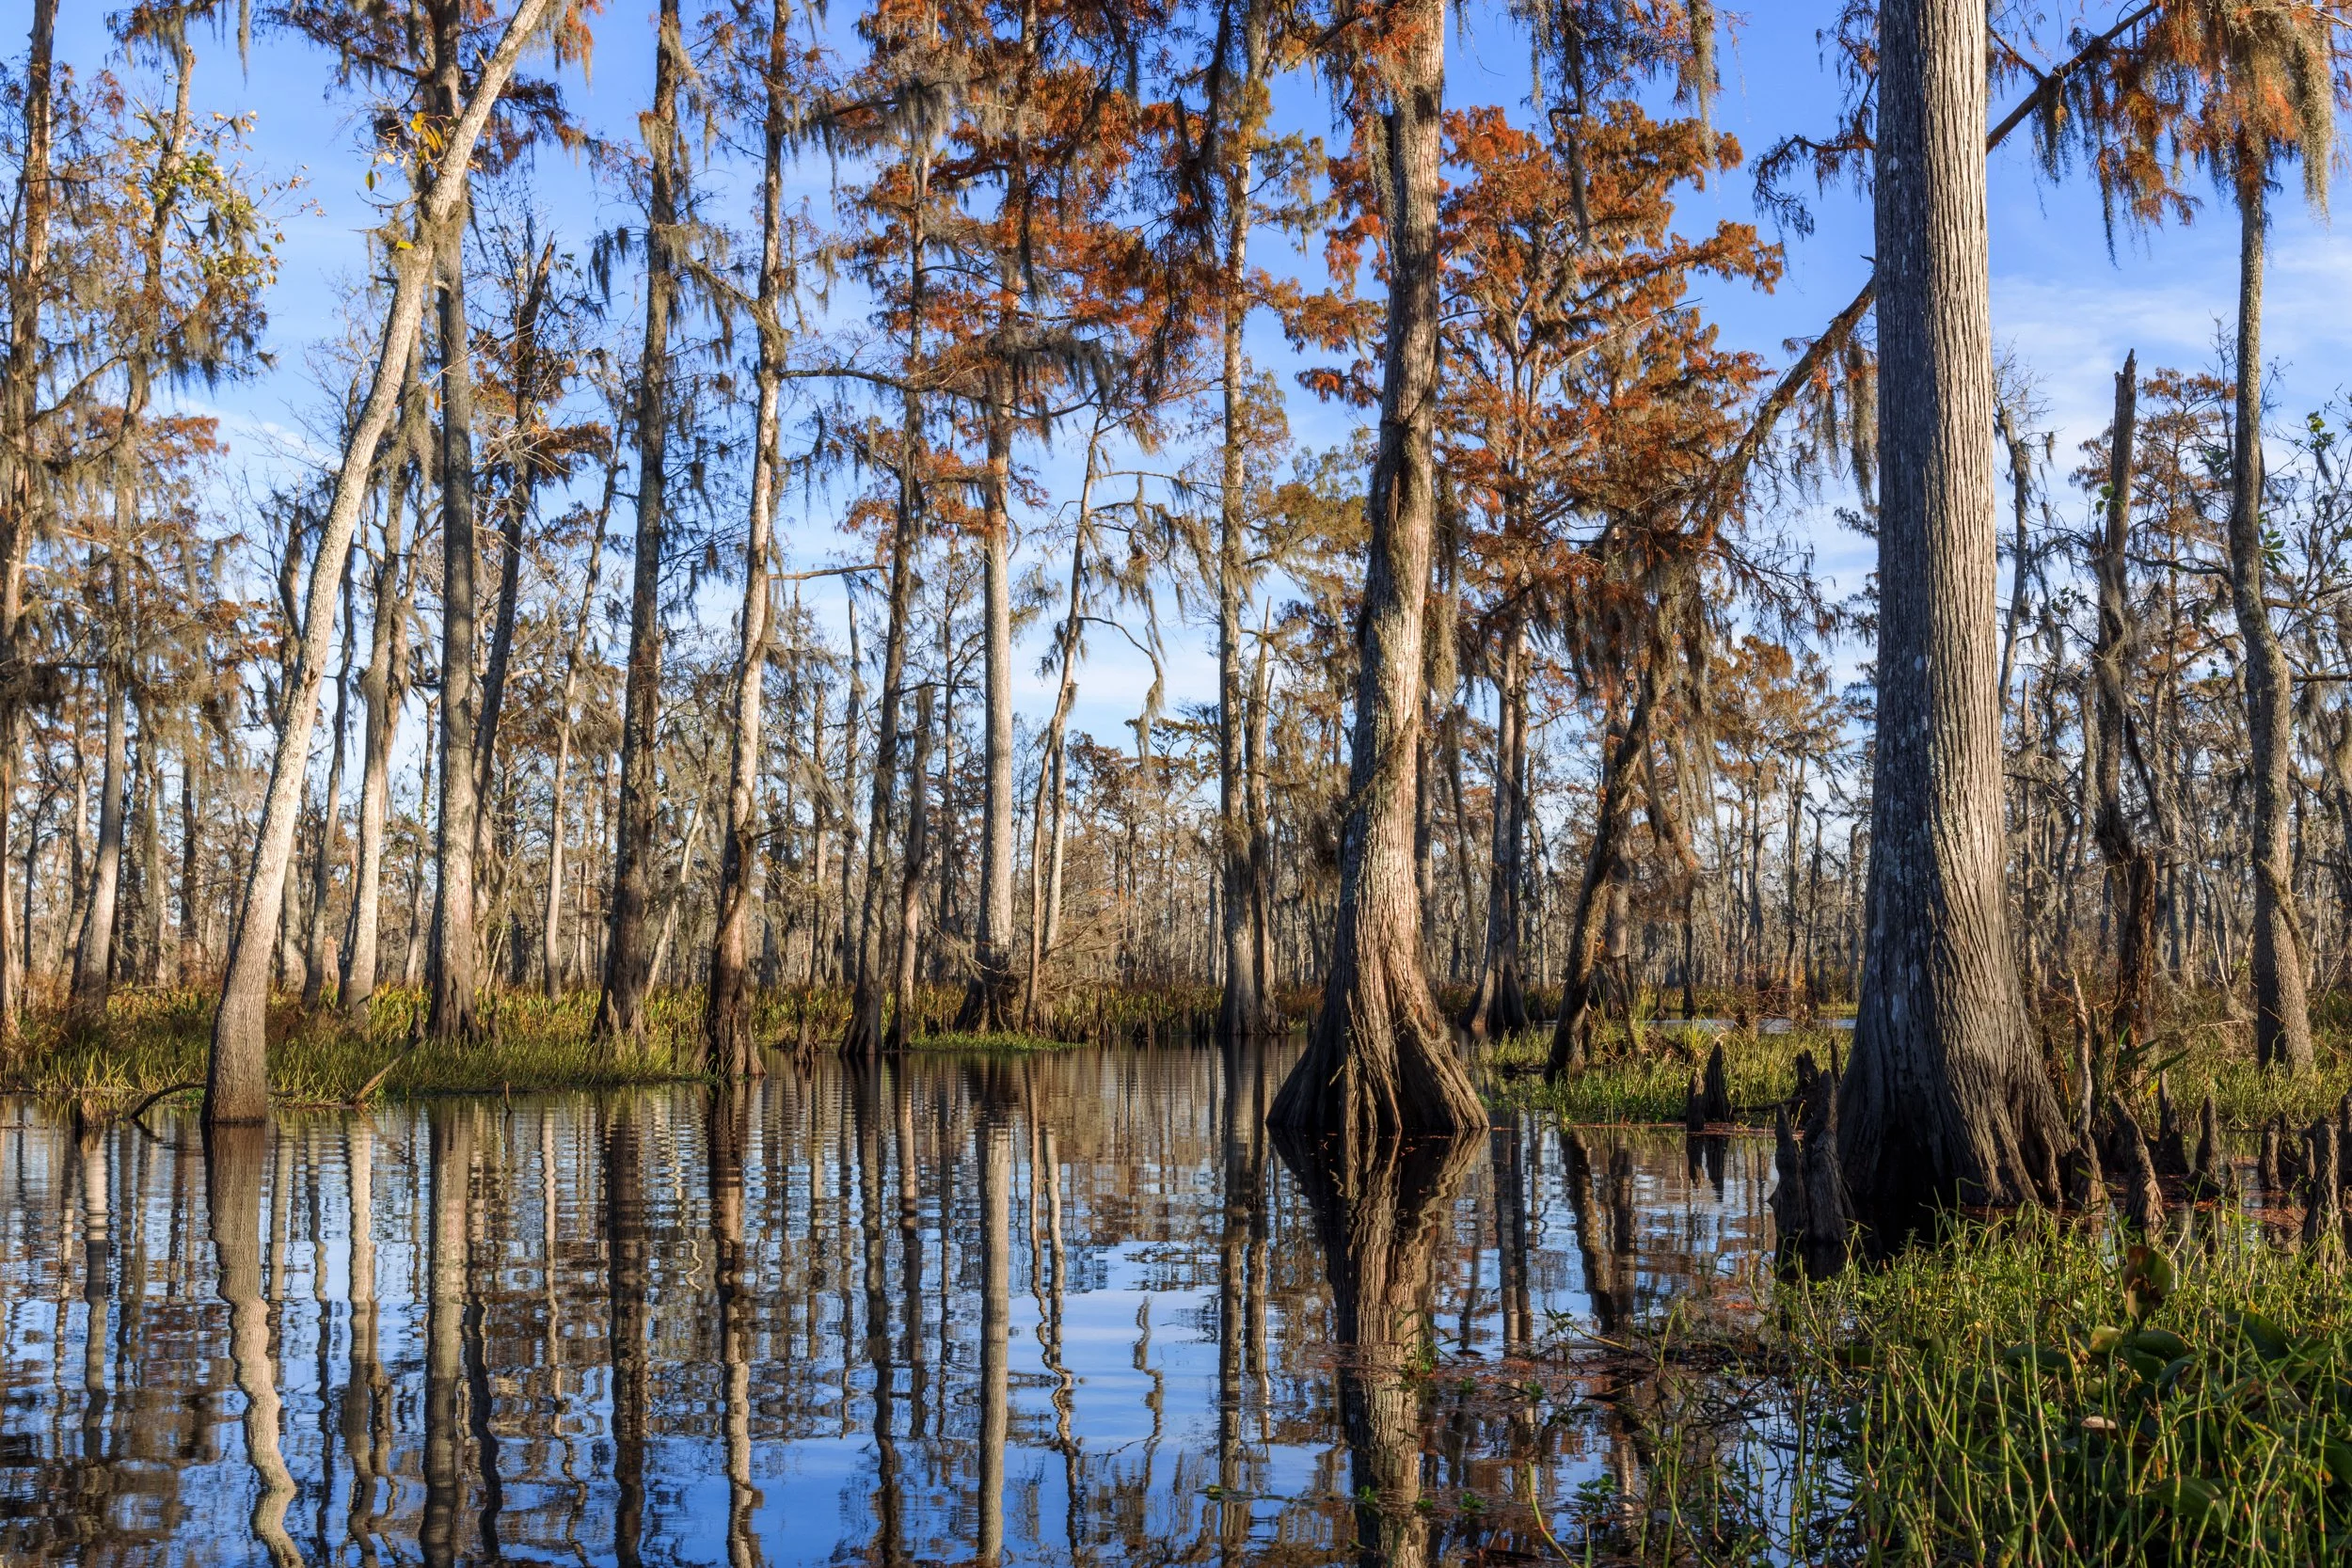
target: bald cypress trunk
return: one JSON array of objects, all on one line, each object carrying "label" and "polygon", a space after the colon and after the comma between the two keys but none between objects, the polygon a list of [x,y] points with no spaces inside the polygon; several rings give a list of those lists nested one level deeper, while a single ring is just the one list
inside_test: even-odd
[{"label": "bald cypress trunk", "polygon": [[777,487],[777,431],[781,356],[782,182],[789,50],[787,0],[778,0],[770,24],[762,196],[762,255],[758,287],[760,311],[753,482],[747,530],[728,785],[720,830],[721,870],[707,994],[705,1046],[707,1067],[731,1078],[758,1076],[763,1069],[753,1038],[748,977],[751,874],[755,862],[754,823],[761,759],[763,680],[770,629],[769,562],[773,495]]},{"label": "bald cypress trunk", "polygon": [[1424,618],[1436,511],[1433,438],[1438,379],[1438,207],[1445,13],[1439,0],[1411,0],[1391,9],[1385,23],[1401,34],[1385,65],[1389,100],[1370,131],[1382,139],[1387,179],[1381,192],[1390,259],[1379,436],[1367,509],[1369,543],[1359,631],[1359,675],[1353,731],[1348,810],[1341,831],[1339,903],[1322,1003],[1309,1043],[1269,1113],[1273,1125],[1334,1138],[1345,1148],[1416,1133],[1447,1135],[1483,1122],[1485,1110],[1438,1012],[1423,972],[1414,859],[1416,762],[1422,715]]},{"label": "bald cypress trunk", "polygon": [[2257,1062],[2302,1072],[2314,1066],[2308,1007],[2303,934],[2293,898],[2292,811],[2293,698],[2290,671],[2266,605],[2264,558],[2261,339],[2266,214],[2260,159],[2244,153],[2237,183],[2241,228],[2241,267],[2235,358],[2236,376],[2232,501],[2228,531],[2231,595],[2242,647],[2241,669],[2247,705],[2253,800],[2251,867],[2253,875],[2252,974]]},{"label": "bald cypress trunk", "polygon": [[629,642],[626,669],[618,807],[613,816],[613,874],[597,1032],[612,1040],[633,1040],[642,1031],[652,970],[648,928],[654,833],[660,803],[657,744],[662,658],[660,572],[666,536],[667,433],[670,319],[676,289],[673,250],[681,192],[677,96],[685,67],[678,0],[660,0],[653,106],[644,121],[650,165],[646,235],[645,319],[634,422],[639,461]]},{"label": "bald cypress trunk", "polygon": [[[49,170],[54,131],[53,78],[56,0],[33,0],[23,108],[16,229],[12,238],[8,375],[0,387],[0,802],[13,802],[20,775],[19,747],[27,672],[20,644],[25,561],[37,528],[38,479],[33,451],[43,296],[47,286],[50,219],[56,198]],[[20,942],[8,871],[15,853],[9,842],[11,812],[0,808],[0,1042],[14,1042],[19,1026],[29,937]]]},{"label": "bald cypress trunk", "polygon": [[2056,1198],[2058,1152],[2069,1137],[2033,1044],[2015,972],[2005,899],[1992,433],[1994,423],[1985,204],[1986,18],[1977,0],[1887,0],[1882,8],[1876,214],[1879,311],[1880,637],[1871,859],[1867,895],[1867,942],[1852,1062],[1841,1084],[1838,1148],[1854,1214],[1891,1239],[1932,1204]]},{"label": "bald cypress trunk", "polygon": [[[475,669],[479,549],[476,545],[471,421],[473,403],[462,242],[465,206],[462,202],[440,236],[438,339],[441,363],[442,591],[440,774],[435,845],[437,872],[427,968],[428,1032],[438,1039],[470,1038],[476,1031],[475,839],[480,800],[474,753],[479,689]],[[453,52],[456,40],[453,18],[443,46]],[[454,61],[444,69],[453,84]]]},{"label": "bald cypress trunk", "polygon": [[2155,867],[2153,856],[2138,843],[2122,804],[2122,764],[2127,743],[2127,691],[2137,628],[2129,595],[2128,559],[2136,424],[2137,365],[2132,354],[2116,378],[2116,401],[2110,437],[2106,511],[2097,563],[2099,630],[2091,659],[2095,686],[2097,736],[2093,785],[2093,832],[2107,869],[2109,902],[2117,922],[2117,974],[2107,1035],[2118,1039],[2137,1037],[2150,977],[2153,941]]}]

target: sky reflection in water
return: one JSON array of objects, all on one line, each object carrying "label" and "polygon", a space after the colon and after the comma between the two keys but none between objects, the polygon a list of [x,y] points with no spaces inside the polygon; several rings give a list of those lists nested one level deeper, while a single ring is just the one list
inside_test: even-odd
[{"label": "sky reflection in water", "polygon": [[854,1562],[1456,1561],[1481,1546],[1544,1553],[1519,1500],[1530,1484],[1559,1507],[1586,1486],[1633,1483],[1631,1446],[1605,1404],[1546,1421],[1469,1390],[1459,1376],[1654,1315],[1675,1299],[1740,1300],[1770,1240],[1768,1143],[1688,1147],[1680,1133],[1506,1126],[1426,1166],[1306,1184],[1260,1125],[1290,1054],[1162,1049],[977,1063],[924,1058],[859,1074],[830,1061],[728,1101],[701,1091],[483,1101],[292,1117],[218,1142],[209,1164],[192,1119],[81,1138],[38,1106],[0,1106],[1,1561],[89,1563]]}]

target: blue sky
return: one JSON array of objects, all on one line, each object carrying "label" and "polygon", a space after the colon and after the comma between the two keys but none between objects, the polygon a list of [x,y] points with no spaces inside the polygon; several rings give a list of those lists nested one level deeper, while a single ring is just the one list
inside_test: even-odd
[{"label": "blue sky", "polygon": [[[2062,453],[2104,426],[2115,369],[2129,347],[2146,367],[2209,363],[2217,322],[2233,309],[2237,240],[2228,213],[2208,212],[2191,227],[2121,237],[2110,258],[2095,195],[2079,176],[2053,182],[2038,173],[2023,133],[1994,156],[1992,227],[1995,336],[2030,369]],[[250,163],[274,179],[300,173],[305,183],[285,214],[284,275],[270,300],[275,371],[183,402],[222,415],[234,466],[250,467],[258,488],[288,465],[323,459],[301,434],[319,402],[308,354],[316,341],[340,336],[342,286],[364,265],[363,231],[372,223],[353,98],[332,87],[332,60],[310,45],[262,31],[243,71],[231,39],[199,39],[199,107],[256,115]],[[2290,194],[2277,200],[2266,336],[2280,413],[2291,417],[2336,393],[2352,360],[2351,270],[2334,232]],[[1834,19],[1835,0],[1771,0],[1734,19],[1722,54],[1718,121],[1753,156],[1789,131],[1824,131],[1833,121],[1838,87],[1815,35]],[[1844,188],[1820,198],[1814,232],[1788,240],[1788,275],[1770,296],[1717,285],[1705,301],[1729,341],[1783,363],[1783,340],[1817,330],[1865,278],[1870,241],[1867,201]],[[579,117],[601,134],[629,139],[651,78],[651,12],[642,0],[612,0],[599,23],[592,75],[567,81]],[[1473,8],[1448,40],[1450,101],[1523,105],[1528,73],[1525,41],[1496,8]],[[1076,722],[1107,740],[1120,736],[1152,676],[1148,664],[1117,638],[1093,638]],[[634,217],[627,199],[558,153],[542,156],[537,188],[557,229],[582,252],[596,230]],[[1813,544],[1820,567],[1848,590],[1868,570],[1867,543],[1836,528],[1819,507],[1789,520]],[[97,6],[62,6],[57,52],[82,74],[120,67]],[[1214,688],[1211,642],[1200,626],[1171,626],[1170,704],[1206,699]],[[1684,227],[1694,230],[1721,216],[1757,217],[1744,171],[1684,200]],[[1293,391],[1290,417],[1302,443],[1335,443],[1357,416]],[[821,562],[838,552],[822,506],[784,518],[795,562]],[[1301,78],[1285,88],[1279,109],[1297,125],[1329,133],[1329,106],[1314,84]],[[1270,322],[1252,332],[1252,356],[1285,375],[1297,365]],[[1051,706],[1031,649],[1018,669],[1025,717]],[[814,160],[803,175],[803,194],[823,211],[829,174]],[[1057,492],[1073,461],[1058,452],[1034,459]],[[1268,265],[1315,272],[1320,257],[1261,255]],[[2111,8],[2092,1],[2087,19],[2095,25]],[[852,8],[837,7],[831,25],[846,28]]]}]

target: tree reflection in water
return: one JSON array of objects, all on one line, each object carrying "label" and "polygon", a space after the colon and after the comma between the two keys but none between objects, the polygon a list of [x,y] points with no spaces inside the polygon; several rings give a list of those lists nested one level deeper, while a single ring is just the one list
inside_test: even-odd
[{"label": "tree reflection in water", "polygon": [[1422,1417],[1426,1370],[1435,1363],[1431,1320],[1435,1267],[1459,1186],[1478,1153],[1478,1139],[1467,1132],[1455,1139],[1386,1143],[1336,1154],[1283,1135],[1275,1144],[1312,1214],[1330,1287],[1340,1402],[1350,1459],[1358,1543],[1364,1562],[1392,1568],[1425,1568],[1431,1522],[1422,1511]]},{"label": "tree reflection in water", "polygon": [[[783,1075],[731,1090],[395,1106],[219,1133],[209,1153],[192,1121],[81,1133],[28,1106],[0,1117],[0,1562],[86,1565],[560,1561],[814,1565],[1439,1562],[1549,1550],[1522,1504],[1534,1496],[1573,1550],[1581,1488],[1630,1507],[1642,1484],[1638,1456],[1603,1387],[1569,1386],[1560,1353],[1624,1335],[1769,1256],[1768,1145],[1503,1121],[1459,1150],[1391,1150],[1355,1173],[1320,1171],[1268,1145],[1263,1111],[1289,1061],[1279,1049],[1114,1051],[976,1063],[920,1056]],[[1555,1386],[1544,1402],[1511,1393],[1533,1376]]]}]

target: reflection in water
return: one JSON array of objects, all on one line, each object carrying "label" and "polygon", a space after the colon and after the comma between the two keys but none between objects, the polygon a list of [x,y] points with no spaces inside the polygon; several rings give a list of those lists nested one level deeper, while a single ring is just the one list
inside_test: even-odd
[{"label": "reflection in water", "polygon": [[917,1057],[715,1091],[445,1103],[221,1132],[207,1148],[193,1124],[78,1136],[31,1104],[0,1106],[0,1562],[180,1565],[537,1561],[808,1564],[1463,1561],[1473,1554],[1552,1556],[1524,1505],[1535,1498],[1570,1552],[1586,1497],[1630,1506],[1642,1484],[1629,1430],[1597,1384],[1536,1403],[1510,1393],[1587,1335],[1620,1336],[1679,1300],[1737,1297],[1770,1254],[1767,1144],[1508,1122],[1438,1159],[1405,1150],[1349,1179],[1269,1148],[1263,1117],[1279,1053],[1101,1052],[979,1065]]},{"label": "reflection in water", "polygon": [[1359,1544],[1366,1563],[1420,1568],[1428,1561],[1430,1520],[1422,1511],[1421,1370],[1434,1361],[1430,1320],[1438,1253],[1462,1177],[1477,1154],[1476,1139],[1468,1133],[1454,1141],[1380,1146],[1338,1163],[1285,1138],[1278,1145],[1313,1215],[1329,1279],[1341,1406],[1350,1456]]}]

